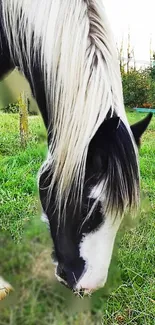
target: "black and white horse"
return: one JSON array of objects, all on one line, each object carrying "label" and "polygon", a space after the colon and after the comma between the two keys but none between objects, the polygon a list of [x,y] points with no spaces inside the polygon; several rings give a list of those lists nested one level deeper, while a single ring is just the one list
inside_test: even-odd
[{"label": "black and white horse", "polygon": [[75,291],[90,292],[105,284],[107,278],[115,237],[126,211],[134,214],[139,205],[139,167],[137,146],[143,133],[151,120],[151,115],[147,116],[143,121],[130,128],[126,115],[123,102],[121,79],[116,49],[106,16],[102,0],[0,0],[0,77],[16,66],[26,76],[38,105],[47,130],[48,140],[48,156],[40,171],[39,178],[39,192],[44,214],[48,220],[54,245],[54,259],[56,266],[56,278]]}]

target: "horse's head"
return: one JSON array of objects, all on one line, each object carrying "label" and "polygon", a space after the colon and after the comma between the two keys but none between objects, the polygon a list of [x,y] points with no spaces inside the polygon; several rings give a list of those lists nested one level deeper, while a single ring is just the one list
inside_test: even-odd
[{"label": "horse's head", "polygon": [[54,244],[53,258],[56,266],[56,276],[59,281],[75,291],[83,290],[86,292],[90,292],[104,285],[107,279],[108,271],[111,259],[114,241],[125,211],[132,208],[136,203],[136,194],[138,199],[139,173],[132,139],[132,133],[135,140],[135,144],[139,145],[141,136],[147,127],[151,119],[152,115],[150,114],[142,121],[131,127],[131,133],[125,126],[121,120],[117,117],[105,120],[90,143],[88,151],[82,200],[78,199],[71,191],[67,200],[64,205],[66,215],[65,220],[59,220],[59,215],[58,208],[55,203],[55,197],[54,190],[49,202],[47,205],[48,187],[51,180],[49,175],[50,171],[49,169],[41,173],[39,186],[40,188],[40,196],[44,212],[47,215]]}]

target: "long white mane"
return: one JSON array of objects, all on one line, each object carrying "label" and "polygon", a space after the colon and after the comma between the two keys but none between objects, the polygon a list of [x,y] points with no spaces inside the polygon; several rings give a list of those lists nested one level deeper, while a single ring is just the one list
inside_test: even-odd
[{"label": "long white mane", "polygon": [[11,51],[18,56],[21,69],[23,65],[22,52],[22,45],[19,41],[19,37],[25,39],[24,45],[25,57],[28,67],[32,57],[31,52],[37,53],[39,48],[41,55],[41,66],[44,72],[44,80],[47,103],[49,114],[52,118],[49,127],[49,132],[52,132],[52,141],[50,145],[50,153],[48,156],[48,161],[44,166],[45,170],[49,164],[53,172],[52,182],[50,187],[51,191],[55,183],[57,184],[57,196],[58,204],[61,205],[61,200],[68,197],[71,187],[74,183],[77,193],[81,195],[84,181],[86,158],[90,141],[105,118],[110,108],[122,119],[129,130],[129,126],[126,117],[123,101],[121,79],[116,47],[110,30],[102,0],[2,0],[4,20],[4,24]]}]

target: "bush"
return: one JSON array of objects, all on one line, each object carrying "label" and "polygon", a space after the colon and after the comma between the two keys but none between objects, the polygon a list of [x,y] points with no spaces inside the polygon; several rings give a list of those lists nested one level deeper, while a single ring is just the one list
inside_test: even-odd
[{"label": "bush", "polygon": [[[11,103],[5,107],[1,109],[2,112],[7,113],[14,114],[19,113],[19,109],[21,105],[21,102],[20,97],[17,102],[13,103]],[[31,115],[38,115],[38,112],[36,108],[35,108],[31,105],[30,104],[30,100],[28,99],[26,99],[25,103],[27,106],[28,110],[28,114]],[[27,105],[26,103],[27,101]]]},{"label": "bush", "polygon": [[6,113],[13,113],[14,114],[19,112],[19,105],[17,101],[16,103],[12,103],[7,106],[3,108],[2,109],[3,112]]},{"label": "bush", "polygon": [[137,107],[141,107],[150,108],[155,107],[155,81],[152,77],[152,69],[151,71],[149,67],[144,70],[137,70],[131,69],[128,73],[124,70],[123,69],[121,70],[122,78],[123,89],[124,99],[125,106],[130,108]]},{"label": "bush", "polygon": [[151,91],[150,82],[150,77],[148,72],[144,70],[145,71],[143,71],[132,70],[127,73],[126,72],[122,72],[123,91],[124,95],[124,102],[126,106],[133,107],[142,107],[144,103],[150,103],[150,95]]}]

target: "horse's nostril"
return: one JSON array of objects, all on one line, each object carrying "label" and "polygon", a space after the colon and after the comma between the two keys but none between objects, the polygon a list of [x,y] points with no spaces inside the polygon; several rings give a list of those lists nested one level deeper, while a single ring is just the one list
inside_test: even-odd
[{"label": "horse's nostril", "polygon": [[61,264],[59,263],[56,269],[55,275],[59,282],[62,282],[63,280],[63,285],[64,283],[67,287],[75,292],[75,290],[74,290],[76,286],[78,279],[75,273],[66,266],[63,264]]}]

